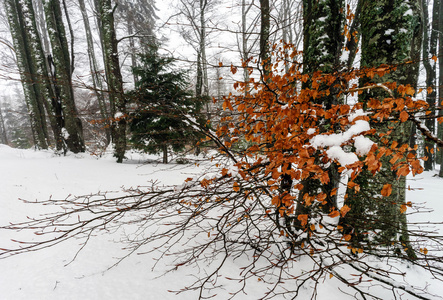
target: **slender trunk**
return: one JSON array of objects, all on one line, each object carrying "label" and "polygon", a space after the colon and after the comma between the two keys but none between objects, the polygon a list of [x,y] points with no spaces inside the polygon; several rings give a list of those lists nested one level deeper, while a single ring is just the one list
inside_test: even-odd
[{"label": "slender trunk", "polygon": [[270,33],[270,9],[269,0],[260,0],[261,19],[260,38],[260,59],[263,66],[263,70],[265,77],[269,74],[270,64],[271,64],[270,59],[269,41]]},{"label": "slender trunk", "polygon": [[241,53],[241,57],[244,63],[245,63],[243,69],[243,79],[246,84],[245,89],[245,94],[246,96],[249,92],[249,75],[248,64],[246,63],[249,58],[250,55],[248,47],[248,43],[247,20],[247,15],[252,6],[253,2],[247,6],[246,4],[246,0],[242,0],[242,30],[241,37],[242,35]]},{"label": "slender trunk", "polygon": [[3,114],[1,106],[1,102],[0,105],[0,143],[8,145],[8,140],[6,132],[6,127],[4,121]]},{"label": "slender trunk", "polygon": [[162,164],[168,164],[168,148],[167,144],[164,144],[162,147],[163,158],[162,162],[164,163]]},{"label": "slender trunk", "polygon": [[[283,0],[281,13],[282,15],[282,22],[281,20],[282,26],[282,37],[283,41],[285,44],[289,44],[292,42],[289,38],[289,32],[291,28],[289,25],[288,20],[290,15],[289,6],[287,0]],[[289,74],[289,67],[290,69],[289,60],[289,50],[286,46],[284,49],[285,59],[287,62],[285,65],[285,72]]]},{"label": "slender trunk", "polygon": [[209,85],[207,69],[206,45],[206,26],[205,13],[207,6],[207,0],[200,0],[200,47],[201,57],[203,86],[203,95],[208,97],[209,93]]},{"label": "slender trunk", "polygon": [[86,36],[89,61],[90,68],[93,87],[94,92],[97,98],[98,103],[102,120],[104,123],[106,139],[106,145],[110,144],[111,138],[109,123],[110,117],[103,92],[104,90],[102,78],[100,74],[95,53],[94,45],[90,26],[89,19],[86,9],[84,0],[78,0],[85,28],[85,32]]},{"label": "slender trunk", "polygon": [[[423,62],[426,72],[426,86],[431,88],[433,90],[427,93],[426,100],[430,107],[430,113],[425,121],[426,126],[433,134],[435,131],[435,119],[432,117],[435,116],[435,109],[437,92],[436,87],[436,62],[429,58],[437,55],[438,27],[438,12],[440,4],[440,0],[434,0],[432,17],[431,28],[427,28],[424,30],[423,47]],[[424,146],[424,151],[426,159],[424,163],[424,167],[426,171],[434,169],[434,143],[430,141],[425,141]],[[422,7],[424,19],[423,24],[429,24],[429,20],[428,7],[426,1],[422,1]]]},{"label": "slender trunk", "polygon": [[39,31],[41,35],[42,44],[44,53],[47,55],[51,52],[49,39],[44,16],[44,11],[43,4],[41,0],[35,0],[34,3],[35,3],[37,22],[38,25],[40,30]]},{"label": "slender trunk", "polygon": [[70,60],[71,64],[70,67],[71,77],[74,71],[75,61],[74,43],[75,41],[74,37],[74,33],[72,27],[68,10],[65,0],[61,0],[63,1],[63,6],[67,24],[70,35],[70,52],[71,56]]},{"label": "slender trunk", "polygon": [[113,119],[111,126],[111,131],[113,142],[115,146],[115,150],[114,155],[117,159],[117,163],[122,163],[126,149],[126,106],[123,88],[123,81],[120,68],[116,35],[114,21],[114,11],[110,0],[98,0],[100,20],[102,27],[102,37],[106,75],[108,88],[109,98],[111,109],[111,115]]},{"label": "slender trunk", "polygon": [[350,35],[351,35],[350,39],[346,42],[346,47],[349,52],[349,56],[347,62],[347,69],[351,69],[354,63],[358,48],[359,38],[360,40],[360,34],[361,34],[359,29],[360,25],[360,21],[362,5],[362,0],[358,0],[355,13],[355,16],[350,28]]},{"label": "slender trunk", "polygon": [[[438,96],[439,114],[441,116],[443,116],[443,3],[440,3],[439,12],[439,47],[438,51],[439,55],[438,61],[439,63],[439,83]],[[440,158],[440,167],[439,176],[443,178],[443,148],[440,148],[439,154]],[[438,130],[439,138],[443,140],[443,123],[439,123]]]}]

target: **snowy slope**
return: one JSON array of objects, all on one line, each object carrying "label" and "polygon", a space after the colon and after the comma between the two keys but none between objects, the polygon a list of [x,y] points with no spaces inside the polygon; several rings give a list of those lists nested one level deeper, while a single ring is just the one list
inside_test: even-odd
[{"label": "snowy slope", "polygon": [[[178,290],[188,283],[202,270],[182,268],[162,276],[168,265],[168,259],[159,262],[153,270],[158,253],[131,256],[112,269],[107,270],[124,253],[118,241],[121,237],[121,231],[109,235],[97,236],[91,239],[89,245],[72,261],[79,246],[77,241],[73,240],[42,251],[24,254],[0,260],[0,300],[41,299],[85,299],[195,299],[199,296],[193,292],[177,295],[167,290]],[[190,165],[174,165],[166,166],[156,163],[142,164],[147,159],[155,159],[155,157],[145,157],[135,154],[130,154],[131,158],[123,164],[116,164],[111,155],[98,159],[87,154],[59,157],[48,151],[18,150],[0,144],[0,224],[21,220],[26,216],[35,216],[46,212],[48,208],[37,205],[21,203],[18,198],[29,200],[56,198],[64,198],[70,194],[79,195],[108,191],[120,192],[122,187],[141,186],[149,184],[150,180],[158,180],[166,184],[179,183],[199,171],[197,167]],[[416,202],[426,202],[427,206],[434,208],[432,213],[424,215],[411,215],[411,221],[422,220],[440,221],[443,213],[443,199],[441,191],[442,178],[433,177],[434,173],[425,173],[408,181],[411,189],[408,193],[408,200]],[[429,285],[428,290],[436,295],[443,294],[443,283],[435,281],[427,275],[405,265],[399,267],[408,271],[408,281],[420,286]],[[318,299],[355,299],[351,294],[348,298],[338,290],[337,282],[334,278],[325,280],[319,286]],[[258,299],[264,289],[257,281],[247,285],[248,294],[239,295],[236,299]],[[11,232],[0,231],[0,248],[10,246]],[[234,276],[238,275],[236,262],[228,261],[224,274]],[[229,282],[221,281],[225,283],[225,294],[221,293],[214,299],[226,299],[230,288]],[[391,291],[381,290],[382,299],[393,299]],[[309,267],[301,263],[297,268]],[[400,299],[414,299],[408,296]]]}]

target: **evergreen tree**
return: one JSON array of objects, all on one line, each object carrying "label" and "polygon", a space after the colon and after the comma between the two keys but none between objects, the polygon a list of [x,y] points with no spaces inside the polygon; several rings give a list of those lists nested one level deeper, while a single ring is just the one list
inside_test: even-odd
[{"label": "evergreen tree", "polygon": [[176,71],[172,69],[174,59],[169,57],[162,57],[158,55],[156,47],[152,47],[147,54],[140,56],[141,60],[140,66],[133,69],[134,74],[139,78],[135,90],[129,93],[129,97],[134,103],[136,108],[135,112],[131,113],[130,130],[132,134],[130,140],[135,148],[151,153],[163,152],[163,164],[168,162],[167,148],[171,146],[174,151],[181,151],[190,140],[198,138],[198,134],[186,119],[197,119],[201,125],[205,121],[201,118],[196,117],[201,109],[203,103],[193,98],[187,87],[187,81],[186,74],[182,71]]}]

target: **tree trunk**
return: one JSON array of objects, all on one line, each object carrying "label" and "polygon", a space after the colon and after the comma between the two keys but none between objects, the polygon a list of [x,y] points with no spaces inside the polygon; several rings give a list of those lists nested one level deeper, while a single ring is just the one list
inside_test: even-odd
[{"label": "tree trunk", "polygon": [[168,148],[167,144],[164,144],[162,147],[163,158],[162,162],[164,163],[162,164],[168,164]]},{"label": "tree trunk", "polygon": [[[344,1],[327,1],[303,0],[303,7],[304,19],[303,35],[303,72],[311,77],[313,72],[320,71],[326,73],[330,73],[340,70],[340,61],[344,40],[342,34],[345,20],[344,11],[345,6]],[[332,163],[330,166],[324,167],[327,171],[329,176],[329,184],[321,184],[320,180],[309,177],[301,182],[303,187],[299,194],[296,209],[296,216],[304,214],[310,214],[311,210],[310,206],[304,203],[306,193],[311,196],[318,194],[320,190],[327,195],[326,202],[322,206],[322,212],[327,213],[337,207],[337,194],[332,192],[337,188],[340,179],[338,171],[338,167],[336,163]],[[331,95],[311,100],[316,103],[321,104],[328,108],[342,101],[334,93],[334,83],[330,86],[321,86],[319,90],[330,89]],[[301,223],[295,218],[294,223],[296,229],[301,229]],[[308,81],[302,85],[302,88],[311,88],[311,82]],[[315,162],[321,166],[320,161]],[[324,131],[320,128],[320,132]]]},{"label": "tree trunk", "polygon": [[[397,69],[380,78],[376,76],[372,79],[365,77],[360,80],[360,87],[370,83],[393,82],[400,84],[410,84],[416,88],[418,76],[418,65],[422,33],[420,5],[419,0],[411,0],[407,1],[399,0],[392,1],[384,0],[363,0],[361,20],[362,46],[362,52],[361,67],[377,67],[382,64],[393,65],[399,65]],[[390,249],[394,245],[395,251],[401,252],[405,249],[409,258],[416,257],[409,243],[405,214],[401,213],[400,208],[405,202],[405,196],[406,178],[402,175],[399,179],[387,157],[382,159],[382,169],[375,175],[365,169],[354,182],[360,185],[360,191],[356,193],[352,190],[348,189],[345,202],[351,209],[340,221],[345,233],[352,236],[351,242],[356,247],[364,247],[368,249],[374,249],[381,246],[385,249]],[[397,141],[399,145],[408,144],[411,124],[405,122],[400,124],[395,124],[396,128],[387,138],[392,142]],[[360,101],[364,103],[371,98],[382,99],[389,96],[383,89],[373,89],[360,95]],[[387,132],[393,124],[372,121],[371,126],[379,133]],[[387,197],[381,197],[380,192],[385,184],[392,184],[392,194]],[[401,64],[410,61],[417,62],[410,64]],[[381,141],[375,140],[377,144],[381,145]],[[373,233],[377,233],[374,237],[370,238]]]},{"label": "tree trunk", "polygon": [[117,43],[116,34],[114,24],[114,11],[110,0],[98,0],[98,8],[102,30],[102,37],[104,56],[105,67],[111,111],[111,115],[113,119],[111,126],[111,131],[113,142],[115,146],[115,150],[114,155],[117,159],[118,164],[122,162],[126,151],[126,108],[123,87],[123,82],[120,68]]},{"label": "tree trunk", "polygon": [[350,38],[346,43],[346,47],[349,52],[349,56],[347,62],[347,69],[351,69],[354,63],[355,59],[358,49],[358,45],[360,37],[360,21],[362,5],[362,0],[358,0],[355,13],[355,16],[350,28]]},{"label": "tree trunk", "polygon": [[[433,118],[435,115],[435,109],[437,92],[436,87],[436,61],[428,58],[437,55],[438,29],[438,16],[440,5],[440,0],[434,0],[431,27],[424,29],[423,48],[423,62],[426,72],[426,86],[432,88],[432,91],[427,93],[426,100],[430,107],[431,113],[426,116],[430,117],[424,121],[426,126],[433,134],[435,131],[435,119]],[[434,169],[434,142],[426,140],[424,144],[424,155],[427,159],[424,163],[425,172]],[[423,23],[425,24],[429,24],[428,6],[426,1],[422,1],[422,9],[424,18]]]},{"label": "tree trunk", "polygon": [[37,26],[38,24],[40,30],[39,31],[41,35],[42,44],[44,53],[47,55],[51,52],[49,39],[45,21],[43,4],[41,0],[34,0],[34,2],[36,10],[36,14]]},{"label": "tree trunk", "polygon": [[53,72],[54,82],[59,93],[60,98],[58,100],[62,108],[63,117],[64,125],[63,123],[62,133],[67,145],[68,149],[75,153],[86,151],[83,137],[82,126],[77,110],[74,99],[74,94],[72,84],[72,70],[70,54],[64,26],[60,4],[59,0],[43,0],[45,9],[47,27],[51,44],[54,70]]},{"label": "tree trunk", "polygon": [[269,40],[270,34],[270,9],[269,0],[260,0],[260,11],[261,11],[260,15],[261,19],[260,36],[260,59],[263,66],[263,71],[265,76],[269,74],[271,61],[270,60]]},{"label": "tree trunk", "polygon": [[0,143],[7,145],[8,144],[8,140],[6,132],[6,129],[4,121],[3,114],[1,106],[1,102],[0,105]]},{"label": "tree trunk", "polygon": [[243,79],[246,84],[245,89],[245,94],[246,96],[249,92],[249,71],[247,61],[250,57],[250,50],[248,47],[248,42],[250,34],[250,32],[248,35],[247,22],[247,16],[253,4],[253,2],[252,2],[248,5],[246,4],[246,0],[242,0],[242,24],[241,29],[242,27],[241,37],[242,41],[241,42],[241,48],[239,45],[240,51],[240,55],[244,63],[245,63],[243,67]]},{"label": "tree trunk", "polygon": [[[5,6],[16,55],[17,61],[26,102],[28,108],[33,135],[34,143],[37,148],[48,149],[48,135],[45,115],[42,97],[42,86],[41,82],[46,76],[38,67],[37,62],[42,57],[35,57],[39,54],[37,50],[38,46],[35,42],[37,41],[38,35],[31,2],[20,3],[16,0],[6,0]],[[24,12],[22,4],[25,5],[26,10]]]},{"label": "tree trunk", "polygon": [[[439,56],[438,60],[439,64],[439,79],[438,100],[438,104],[440,108],[439,111],[439,115],[443,117],[443,3],[440,3],[439,12]],[[440,167],[439,176],[443,178],[443,148],[439,148],[440,151],[438,152],[440,159]],[[443,140],[443,123],[438,123],[438,130],[439,138]]]},{"label": "tree trunk", "polygon": [[89,19],[86,9],[84,0],[78,0],[85,28],[85,32],[86,36],[89,62],[91,73],[92,82],[95,95],[96,95],[100,111],[100,114],[105,126],[106,141],[106,145],[110,144],[111,136],[109,127],[109,123],[110,117],[106,103],[104,95],[104,90],[102,78],[100,74],[95,53],[94,45],[90,26]]},{"label": "tree trunk", "polygon": [[66,23],[67,21],[68,28],[70,35],[70,56],[71,54],[70,61],[70,69],[71,77],[73,73],[75,68],[75,54],[74,47],[75,41],[74,36],[74,32],[72,28],[70,17],[68,11],[67,5],[65,0],[62,0],[64,13],[65,13]]}]

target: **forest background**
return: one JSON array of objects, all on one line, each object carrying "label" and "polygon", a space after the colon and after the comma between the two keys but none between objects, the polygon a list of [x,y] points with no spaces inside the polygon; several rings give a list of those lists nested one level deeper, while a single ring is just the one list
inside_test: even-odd
[{"label": "forest background", "polygon": [[[416,297],[426,297],[427,291],[401,285],[390,277],[396,273],[390,261],[406,261],[441,278],[440,235],[407,220],[407,211],[415,206],[406,200],[406,176],[434,170],[442,161],[441,95],[442,91],[442,9],[439,1],[235,1],[180,0],[168,4],[168,14],[161,16],[153,1],[57,1],[5,0],[3,4],[2,69],[3,92],[0,119],[2,142],[16,147],[54,150],[58,154],[89,152],[98,157],[110,149],[119,163],[124,163],[127,150],[134,149],[163,154],[162,162],[167,164],[170,154],[185,149],[208,155],[214,147],[219,155],[210,155],[217,170],[200,177],[188,178],[182,187],[135,189],[110,207],[104,195],[44,202],[71,208],[57,214],[2,227],[9,230],[41,230],[41,236],[51,229],[57,236],[2,251],[7,256],[44,248],[70,238],[106,229],[109,224],[143,224],[138,230],[149,227],[145,220],[169,220],[164,214],[172,208],[182,218],[174,229],[149,237],[128,236],[131,254],[150,242],[165,238],[181,240],[186,229],[199,234],[217,231],[204,243],[195,244],[190,238],[182,252],[183,262],[176,265],[198,263],[209,249],[230,257],[251,254],[253,258],[240,279],[246,281],[251,276],[274,286],[264,296],[298,295],[300,286],[311,280],[317,283],[327,274],[338,279],[362,298],[375,295],[358,286],[348,275],[334,270],[345,265],[356,272],[357,281],[371,280]],[[210,294],[225,259],[214,272],[206,274],[187,289]],[[311,276],[291,274],[290,264],[304,256],[311,257],[315,263]],[[289,291],[278,283],[291,278],[299,284]],[[387,261],[387,269],[367,259],[372,257]],[[140,213],[134,222],[125,220],[133,212]],[[79,221],[67,224],[64,220],[76,217]],[[339,196],[340,185],[346,190]],[[263,259],[269,263],[258,267]],[[187,163],[188,158],[175,162]]]}]

